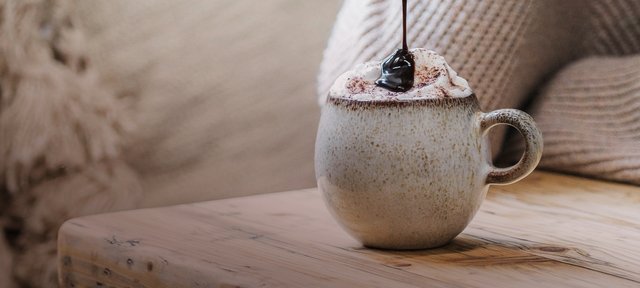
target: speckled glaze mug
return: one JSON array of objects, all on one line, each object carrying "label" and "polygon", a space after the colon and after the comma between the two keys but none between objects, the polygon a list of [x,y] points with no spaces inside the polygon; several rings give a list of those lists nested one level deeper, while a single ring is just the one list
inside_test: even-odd
[{"label": "speckled glaze mug", "polygon": [[[329,98],[322,111],[315,151],[316,179],[329,209],[338,221],[349,233],[368,247],[391,249],[422,249],[442,246],[462,232],[476,213],[490,185],[501,185],[513,183],[527,176],[540,161],[542,150],[542,137],[532,118],[524,112],[512,109],[504,109],[486,113],[481,112],[475,95],[462,98],[447,98],[398,101],[361,101],[337,98]],[[490,128],[501,123],[515,127],[525,138],[525,151],[520,161],[510,168],[496,168],[491,164],[489,142],[486,135]]]}]

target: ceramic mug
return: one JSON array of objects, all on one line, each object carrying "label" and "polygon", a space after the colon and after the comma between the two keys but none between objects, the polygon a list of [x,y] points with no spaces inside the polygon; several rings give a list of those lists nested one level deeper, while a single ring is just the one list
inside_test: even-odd
[{"label": "ceramic mug", "polygon": [[[315,164],[317,182],[329,209],[341,225],[365,246],[388,249],[421,249],[442,246],[461,233],[475,215],[490,185],[503,185],[518,181],[533,171],[541,157],[543,144],[541,134],[530,116],[520,110],[504,109],[486,113],[481,112],[475,95],[462,98],[446,98],[397,101],[361,101],[330,97],[323,108],[316,141]],[[489,129],[501,123],[515,127],[525,139],[525,151],[519,162],[510,168],[496,168],[491,164],[489,143],[486,136]]]}]

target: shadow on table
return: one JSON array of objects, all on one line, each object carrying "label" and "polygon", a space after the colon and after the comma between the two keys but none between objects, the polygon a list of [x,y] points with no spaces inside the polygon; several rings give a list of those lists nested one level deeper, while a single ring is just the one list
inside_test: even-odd
[{"label": "shadow on table", "polygon": [[[406,261],[416,263],[422,262],[439,263],[447,263],[461,265],[494,265],[507,264],[511,265],[521,263],[544,262],[552,261],[551,259],[531,254],[529,250],[538,248],[530,247],[519,245],[512,243],[503,243],[494,239],[483,238],[462,234],[446,245],[439,248],[422,250],[409,250],[403,251],[374,249],[362,247],[357,249],[363,253],[372,256],[388,265],[396,267],[403,267],[412,265]],[[568,249],[560,247],[547,247],[548,250],[552,248],[560,252]]]}]

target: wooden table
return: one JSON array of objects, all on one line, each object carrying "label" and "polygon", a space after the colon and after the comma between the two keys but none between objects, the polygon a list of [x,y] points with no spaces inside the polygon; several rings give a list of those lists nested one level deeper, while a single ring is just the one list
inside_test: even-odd
[{"label": "wooden table", "polygon": [[64,287],[383,287],[640,287],[640,188],[548,173],[536,172],[520,183],[491,189],[481,209],[469,227],[448,246],[432,250],[400,252],[365,249],[341,230],[326,210],[320,194],[316,189],[303,190],[153,209],[137,210],[69,220],[60,230],[59,247],[60,281]]}]

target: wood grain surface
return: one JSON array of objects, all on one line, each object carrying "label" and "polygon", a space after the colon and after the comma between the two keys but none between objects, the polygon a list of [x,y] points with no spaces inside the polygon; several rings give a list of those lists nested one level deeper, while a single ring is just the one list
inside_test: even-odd
[{"label": "wood grain surface", "polygon": [[513,185],[492,188],[481,209],[468,228],[451,243],[439,249],[401,252],[365,249],[341,230],[325,208],[321,195],[316,189],[295,191],[162,208],[139,210],[94,216],[69,220],[59,231],[60,283],[65,287],[418,287],[640,287],[640,188],[537,171],[523,181]]}]

